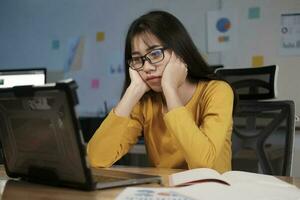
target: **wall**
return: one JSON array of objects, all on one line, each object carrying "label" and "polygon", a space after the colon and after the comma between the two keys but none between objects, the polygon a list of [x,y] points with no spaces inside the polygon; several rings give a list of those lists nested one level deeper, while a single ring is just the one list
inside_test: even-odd
[{"label": "wall", "polygon": [[[282,13],[294,12],[299,13],[300,11],[300,1],[296,0],[224,0],[222,4],[222,9],[231,12],[235,12],[238,18],[238,38],[235,42],[232,49],[221,53],[221,60],[224,65],[230,67],[252,67],[252,56],[259,55],[264,56],[264,65],[270,65],[275,64],[279,66],[278,81],[278,99],[291,99],[295,101],[296,105],[300,105],[300,94],[297,90],[300,84],[299,73],[300,75],[300,55],[296,56],[287,56],[281,55],[279,50],[281,42],[280,33],[281,18],[280,17]],[[248,9],[252,7],[260,7],[260,17],[257,19],[248,19]],[[300,116],[300,106],[296,106],[296,114]],[[296,126],[300,126],[299,121]]]},{"label": "wall", "polygon": [[[129,25],[134,19],[147,11],[155,9],[165,9],[175,14],[186,26],[191,35],[194,39],[197,46],[200,50],[205,51],[205,26],[206,22],[205,17],[207,10],[214,10],[218,8],[218,0],[191,0],[187,1],[177,0],[149,0],[145,1],[135,0],[91,0],[87,1],[83,0],[46,0],[42,1],[34,0],[11,0],[7,1],[0,1],[0,68],[17,68],[41,66],[47,67],[48,71],[48,81],[55,81],[62,78],[72,77],[79,83],[79,91],[78,89],[80,104],[78,107],[78,111],[81,116],[102,115],[106,112],[104,102],[107,103],[108,110],[118,101],[123,84],[124,74],[122,70],[119,69],[123,67],[123,60],[124,38]],[[78,36],[84,36],[84,50],[81,69],[68,70],[65,66],[66,61],[68,57],[68,47],[69,39]],[[105,40],[102,42],[96,42],[96,32],[105,32]],[[218,62],[218,54],[211,54],[206,56],[211,63]],[[60,46],[58,50],[53,50],[51,46],[53,40],[59,40]]]}]

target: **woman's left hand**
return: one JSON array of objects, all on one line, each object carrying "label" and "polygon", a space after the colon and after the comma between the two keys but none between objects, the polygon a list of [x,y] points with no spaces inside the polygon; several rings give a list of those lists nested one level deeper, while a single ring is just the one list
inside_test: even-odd
[{"label": "woman's left hand", "polygon": [[176,56],[173,50],[169,61],[164,70],[162,77],[162,88],[173,89],[177,90],[184,82],[186,78],[187,74],[187,66],[180,58]]}]

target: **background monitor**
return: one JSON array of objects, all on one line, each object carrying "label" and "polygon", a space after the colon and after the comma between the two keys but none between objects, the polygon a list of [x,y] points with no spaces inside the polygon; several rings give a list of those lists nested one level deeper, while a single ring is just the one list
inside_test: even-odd
[{"label": "background monitor", "polygon": [[29,69],[27,68],[25,69],[0,69],[0,88],[6,88],[15,86],[26,85],[42,85],[46,83],[46,68],[33,68]]}]

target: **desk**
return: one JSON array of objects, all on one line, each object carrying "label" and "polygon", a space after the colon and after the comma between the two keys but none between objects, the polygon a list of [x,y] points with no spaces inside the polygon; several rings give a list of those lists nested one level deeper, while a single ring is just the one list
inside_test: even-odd
[{"label": "desk", "polygon": [[[2,166],[0,169],[0,195],[2,200],[20,200],[18,199],[27,200],[49,199],[53,200],[57,199],[62,200],[62,199],[67,200],[93,200],[100,199],[102,200],[115,199],[118,194],[125,188],[123,187],[93,191],[90,192],[77,190],[66,188],[61,188],[42,185],[30,183],[19,181],[7,181],[7,177]],[[180,171],[181,170],[171,169],[145,168],[123,167],[113,168],[113,170],[127,171],[131,172],[140,173],[146,174],[159,175],[163,177],[163,183],[166,184],[167,175]],[[300,187],[300,178],[284,177],[278,177],[283,180]],[[145,184],[139,186],[152,187],[158,187],[158,184]]]}]

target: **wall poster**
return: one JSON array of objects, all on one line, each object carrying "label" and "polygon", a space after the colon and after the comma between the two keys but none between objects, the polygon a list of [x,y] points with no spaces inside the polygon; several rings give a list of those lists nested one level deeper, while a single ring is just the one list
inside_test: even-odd
[{"label": "wall poster", "polygon": [[284,14],[281,14],[281,22],[280,39],[281,37],[280,46],[280,54],[283,55],[300,55],[300,13],[288,13]]}]

